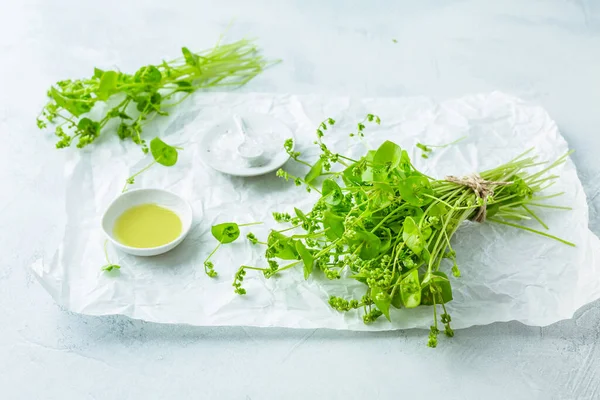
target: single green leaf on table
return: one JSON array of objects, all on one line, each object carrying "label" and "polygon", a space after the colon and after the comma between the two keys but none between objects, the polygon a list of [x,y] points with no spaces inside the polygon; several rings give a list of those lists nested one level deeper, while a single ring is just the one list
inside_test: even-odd
[{"label": "single green leaf on table", "polygon": [[278,258],[286,260],[295,260],[299,259],[299,255],[296,249],[296,245],[294,240],[276,231],[272,230],[269,236],[267,241],[269,252],[269,258]]},{"label": "single green leaf on table", "polygon": [[308,280],[308,278],[312,272],[314,263],[314,258],[311,253],[299,239],[295,245],[296,249],[302,260],[304,265],[304,278]]},{"label": "single green leaf on table", "polygon": [[419,279],[418,270],[414,269],[407,275],[403,278],[400,284],[400,291],[402,302],[406,308],[414,308],[420,305],[421,301],[421,288]]},{"label": "single green leaf on table", "polygon": [[334,240],[338,239],[342,237],[345,231],[344,218],[337,215],[330,211],[325,211],[323,214],[323,228],[326,229],[326,235],[330,240]]},{"label": "single green leaf on table", "polygon": [[239,227],[237,223],[229,222],[231,223],[223,223],[211,226],[211,232],[214,237],[218,241],[222,244],[230,243],[236,240],[240,235],[240,231]]},{"label": "single green leaf on table", "polygon": [[404,179],[398,184],[398,189],[403,200],[412,205],[420,207],[429,204],[432,200],[432,198],[427,196],[433,196],[434,194],[433,190],[429,181],[425,176],[419,175],[411,176]]},{"label": "single green leaf on table", "polygon": [[175,165],[178,159],[178,152],[176,148],[165,143],[160,138],[156,137],[150,143],[150,147],[151,153],[155,161],[164,166],[169,167]]},{"label": "single green leaf on table", "polygon": [[97,93],[99,99],[104,101],[108,99],[112,94],[116,92],[116,88],[118,79],[118,73],[114,71],[107,71],[102,74],[100,82]]},{"label": "single green leaf on table", "polygon": [[425,245],[425,241],[420,231],[418,226],[412,217],[406,217],[403,224],[403,240],[408,248],[414,252],[415,254],[420,255]]},{"label": "single green leaf on table", "polygon": [[314,164],[306,175],[304,181],[309,184],[319,177],[322,173],[323,169],[323,162],[321,158],[319,158],[315,164]]},{"label": "single green leaf on table", "polygon": [[436,295],[435,302],[436,304],[447,303],[453,300],[451,285],[446,274],[440,271],[433,271],[431,276],[427,281],[423,280],[422,285],[421,300],[421,304],[426,305],[433,305],[434,303],[433,294],[431,290],[432,284],[436,289]]},{"label": "single green leaf on table", "polygon": [[389,311],[392,299],[388,293],[384,290],[378,287],[373,287],[371,290],[371,298],[377,307],[389,321],[391,321]]},{"label": "single green leaf on table", "polygon": [[324,202],[332,206],[339,205],[344,197],[340,187],[334,180],[330,179],[323,180],[322,189],[322,198]]}]

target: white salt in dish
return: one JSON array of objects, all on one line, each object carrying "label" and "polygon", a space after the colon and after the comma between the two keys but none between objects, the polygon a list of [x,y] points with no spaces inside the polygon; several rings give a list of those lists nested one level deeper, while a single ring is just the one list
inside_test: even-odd
[{"label": "white salt in dish", "polygon": [[[285,141],[290,138],[294,139],[292,131],[282,122],[266,114],[239,114],[246,130],[246,135],[243,134],[235,120],[233,115],[227,117],[204,132],[199,144],[203,160],[211,167],[216,170],[230,175],[247,177],[262,175],[276,170],[282,166],[288,161],[289,157],[283,146]],[[237,150],[246,143],[251,143],[252,147],[259,147],[261,151],[259,159],[246,157]]]}]

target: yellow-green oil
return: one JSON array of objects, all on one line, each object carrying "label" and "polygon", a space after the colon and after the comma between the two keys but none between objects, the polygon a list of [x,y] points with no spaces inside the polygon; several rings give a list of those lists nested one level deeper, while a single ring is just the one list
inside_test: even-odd
[{"label": "yellow-green oil", "polygon": [[137,248],[149,248],[158,247],[169,243],[176,239],[182,232],[182,223],[177,214],[170,210],[155,204],[142,204],[131,208],[123,212],[117,219],[114,227],[113,234],[119,242],[127,246]]}]

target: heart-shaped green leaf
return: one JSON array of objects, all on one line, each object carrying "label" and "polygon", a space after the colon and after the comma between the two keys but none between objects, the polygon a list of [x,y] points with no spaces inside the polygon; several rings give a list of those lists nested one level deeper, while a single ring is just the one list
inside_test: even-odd
[{"label": "heart-shaped green leaf", "polygon": [[164,166],[171,166],[175,165],[178,159],[178,153],[176,148],[165,143],[160,138],[156,137],[150,143],[150,147],[151,153],[155,161]]},{"label": "heart-shaped green leaf", "polygon": [[239,237],[240,233],[239,226],[235,223],[232,222],[228,223],[223,223],[211,226],[211,232],[214,237],[222,244],[230,243],[234,241]]}]

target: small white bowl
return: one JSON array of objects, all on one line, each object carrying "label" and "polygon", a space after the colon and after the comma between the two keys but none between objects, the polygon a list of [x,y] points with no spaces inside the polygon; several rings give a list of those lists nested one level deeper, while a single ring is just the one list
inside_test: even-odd
[{"label": "small white bowl", "polygon": [[[122,251],[132,255],[141,256],[152,256],[164,253],[172,249],[182,242],[190,230],[193,218],[192,209],[189,203],[179,196],[169,191],[161,189],[134,189],[121,194],[111,203],[105,212],[102,219],[102,228],[104,232],[113,245]],[[127,210],[135,206],[149,203],[155,204],[168,209],[176,213],[181,220],[182,224],[182,232],[176,239],[171,242],[161,246],[149,248],[137,248],[124,245],[117,240],[113,232],[116,220]]]}]

